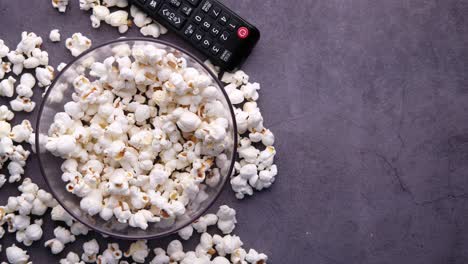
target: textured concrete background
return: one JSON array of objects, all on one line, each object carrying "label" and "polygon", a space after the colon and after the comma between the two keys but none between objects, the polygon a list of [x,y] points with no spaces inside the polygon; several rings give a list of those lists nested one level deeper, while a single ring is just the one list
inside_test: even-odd
[{"label": "textured concrete background", "polygon": [[[261,107],[267,124],[276,134],[280,175],[276,184],[269,190],[243,201],[237,201],[227,188],[217,204],[228,203],[239,211],[239,223],[236,233],[242,237],[246,246],[265,251],[273,263],[329,264],[354,263],[408,263],[415,264],[468,263],[468,94],[468,1],[460,0],[300,0],[280,1],[226,0],[227,4],[257,25],[262,33],[262,39],[244,68],[254,80],[262,83]],[[50,29],[59,28],[64,39],[75,32],[82,32],[98,44],[119,37],[117,30],[104,25],[99,31],[91,28],[88,14],[78,10],[78,0],[73,0],[66,15],[58,14],[50,5],[50,1],[0,0],[0,38],[13,48],[20,39],[20,31],[26,30],[38,33],[45,39],[44,47],[49,51],[52,65],[72,59],[62,44],[52,44],[46,39]],[[51,256],[42,246],[43,240],[28,249],[35,263],[56,263],[59,258]],[[43,186],[36,159],[32,156],[26,174]],[[11,185],[1,190],[0,203],[5,203],[7,196],[16,192]],[[53,225],[47,222],[45,239],[51,238]],[[0,242],[5,247],[12,243],[13,237],[7,236]],[[152,246],[163,245],[172,238],[151,242]],[[179,43],[170,33],[162,38]],[[77,244],[67,247],[61,257],[70,249],[79,250]],[[126,36],[138,36],[133,28]],[[38,90],[34,97],[39,101],[41,96]]]}]

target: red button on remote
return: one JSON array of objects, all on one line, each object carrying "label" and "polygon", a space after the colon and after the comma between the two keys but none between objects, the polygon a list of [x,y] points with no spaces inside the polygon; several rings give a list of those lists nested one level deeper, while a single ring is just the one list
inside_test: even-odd
[{"label": "red button on remote", "polygon": [[242,39],[244,39],[248,37],[249,33],[249,29],[245,27],[240,27],[237,32],[238,37]]}]

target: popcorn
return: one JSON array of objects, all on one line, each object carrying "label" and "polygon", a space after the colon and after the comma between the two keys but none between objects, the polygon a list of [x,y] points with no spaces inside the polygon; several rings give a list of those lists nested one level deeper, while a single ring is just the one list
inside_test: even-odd
[{"label": "popcorn", "polygon": [[[134,44],[112,49],[115,55],[100,61],[88,61],[90,79],[85,75],[75,76],[73,80],[74,93],[70,102],[65,102],[64,112],[57,113],[48,132],[45,148],[54,155],[69,160],[62,166],[63,176],[67,190],[81,198],[80,207],[89,214],[98,215],[107,221],[114,217],[121,223],[146,230],[150,225],[169,225],[174,223],[177,217],[183,216],[191,203],[198,204],[209,197],[204,189],[218,186],[222,174],[215,166],[214,157],[223,153],[231,144],[227,131],[229,114],[220,101],[221,96],[210,77],[193,68],[188,69],[185,59],[151,45]],[[201,223],[199,229],[217,223],[208,218],[209,223]],[[90,161],[100,166],[88,166]],[[205,92],[205,99],[198,94]]]},{"label": "popcorn", "polygon": [[75,236],[70,233],[70,231],[63,227],[58,226],[54,230],[55,239],[51,239],[45,242],[44,246],[50,248],[52,254],[58,254],[63,251],[65,245],[74,241],[75,241]]},{"label": "popcorn", "polygon": [[130,245],[130,247],[124,254],[124,256],[128,258],[131,257],[133,261],[137,262],[138,263],[144,263],[146,258],[149,254],[149,251],[146,240],[138,240]]},{"label": "popcorn", "polygon": [[[41,239],[43,232],[41,227],[42,225],[42,220],[36,220],[34,224],[30,225],[25,229],[24,233],[24,237],[22,237],[21,241],[17,239],[19,243],[20,242],[24,242],[22,243],[26,246],[30,246],[35,241],[37,241]],[[22,234],[24,232],[17,232],[17,237],[18,239],[18,234]]]},{"label": "popcorn", "polygon": [[49,35],[49,39],[53,42],[60,42],[61,38],[61,37],[60,33],[58,29],[54,29],[50,31]]},{"label": "popcorn", "polygon": [[0,59],[4,57],[9,53],[10,49],[6,45],[3,40],[0,39]]},{"label": "popcorn", "polygon": [[44,67],[39,67],[35,69],[35,73],[38,83],[39,87],[45,87],[50,85],[54,77],[54,68],[51,66],[46,66]]},{"label": "popcorn", "polygon": [[170,259],[168,255],[167,257],[165,250],[161,248],[155,248],[154,251],[155,256],[151,262],[149,263],[152,264],[168,264],[170,263]]},{"label": "popcorn", "polygon": [[21,143],[29,139],[30,136],[33,131],[33,129],[31,123],[27,120],[23,120],[20,124],[13,127],[10,134],[9,135],[12,140],[18,143]]},{"label": "popcorn", "polygon": [[63,13],[65,12],[68,4],[69,0],[52,0],[52,6],[60,12]]},{"label": "popcorn", "polygon": [[73,56],[76,57],[91,47],[92,43],[92,41],[80,33],[74,33],[71,38],[66,39],[66,48],[69,49]]},{"label": "popcorn", "polygon": [[36,80],[32,74],[28,73],[23,73],[20,79],[20,84],[16,87],[16,91],[18,95],[24,97],[31,98],[33,94],[33,89],[36,83]]},{"label": "popcorn", "polygon": [[25,58],[21,51],[10,51],[7,55],[8,59],[13,65],[13,72],[17,75],[21,74],[21,73],[23,70],[24,66],[23,64],[25,60]]},{"label": "popcorn", "polygon": [[82,257],[81,255],[82,260],[88,263],[92,263],[96,261],[97,260],[97,256],[99,252],[99,245],[95,239],[93,239],[89,241],[84,243],[83,246],[83,252]]},{"label": "popcorn", "polygon": [[[137,7],[135,5],[131,5],[130,9],[130,13],[133,18],[133,22],[136,26],[140,28],[144,27],[152,22],[152,20],[146,13],[142,11]],[[154,26],[157,27],[158,37],[159,35],[159,26],[158,28],[154,23]]]},{"label": "popcorn", "polygon": [[[161,34],[159,26],[155,23],[151,23],[152,24],[143,25],[141,26],[140,33],[144,36],[150,36],[154,38],[158,38],[160,35]],[[139,22],[142,23],[146,23],[144,22]],[[151,19],[149,19],[150,21],[151,22]]]},{"label": "popcorn", "polygon": [[8,97],[12,97],[14,92],[14,84],[16,83],[16,79],[10,76],[6,79],[2,80],[0,83],[0,96]]},{"label": "popcorn", "polygon": [[88,10],[94,7],[95,6],[100,4],[99,1],[100,0],[80,0],[79,2],[79,6],[81,10]]},{"label": "popcorn", "polygon": [[51,213],[51,217],[53,221],[61,221],[65,222],[68,226],[72,226],[73,224],[73,218],[66,212],[62,206],[58,205],[57,205],[53,207]]},{"label": "popcorn", "polygon": [[105,22],[110,25],[114,27],[118,27],[119,32],[122,34],[126,32],[130,23],[128,19],[128,14],[127,12],[122,10],[118,10],[118,11],[113,12],[106,16],[105,18]]},{"label": "popcorn", "polygon": [[119,245],[116,243],[112,243],[108,244],[107,248],[102,254],[97,257],[97,263],[107,264],[119,263],[119,260],[122,258],[122,252],[119,248]]},{"label": "popcorn", "polygon": [[9,62],[2,62],[2,60],[0,57],[0,79],[3,79],[5,76],[5,74],[11,72],[11,63]]},{"label": "popcorn", "polygon": [[251,248],[245,258],[250,263],[266,263],[268,259],[268,256],[262,253],[259,254],[256,250],[252,249]]},{"label": "popcorn", "polygon": [[18,112],[20,111],[31,112],[34,110],[36,103],[29,98],[21,96],[17,96],[14,100],[10,101],[10,106],[12,110]]},{"label": "popcorn", "polygon": [[66,258],[60,260],[59,263],[60,264],[84,264],[84,262],[82,261],[80,261],[80,257],[76,253],[72,252],[69,252],[66,257]]},{"label": "popcorn", "polygon": [[101,5],[96,5],[92,7],[93,9],[93,13],[90,18],[92,22],[92,27],[95,28],[99,28],[101,23],[101,21],[103,21],[105,20],[108,15],[109,17],[110,12],[108,8],[108,7]]},{"label": "popcorn", "polygon": [[233,209],[225,205],[224,205],[219,208],[219,209],[216,215],[218,216],[218,220],[217,225],[219,229],[224,233],[222,234],[228,234],[232,232],[235,228],[235,224],[237,223],[236,216],[236,211]]},{"label": "popcorn", "polygon": [[29,257],[29,256],[26,251],[18,247],[14,244],[6,249],[6,256],[8,260],[9,263],[14,264],[23,264],[30,263],[29,261],[28,263]]},{"label": "popcorn", "polygon": [[21,38],[22,38],[20,42],[18,44],[15,52],[22,53],[28,57],[32,57],[32,53],[35,48],[39,48],[42,44],[42,38],[36,35],[35,33],[31,32],[30,33],[26,32],[22,32]]},{"label": "popcorn", "polygon": [[121,8],[127,7],[128,5],[128,1],[126,0],[103,0],[102,4],[108,7],[112,7],[115,6]]},{"label": "popcorn", "polygon": [[192,226],[193,225],[189,225],[183,228],[184,229],[179,230],[178,235],[184,240],[188,240],[192,236],[194,229]]},{"label": "popcorn", "polygon": [[227,259],[225,257],[221,257],[219,256],[215,258],[214,258],[212,262],[210,263],[215,264],[230,264],[231,262]]},{"label": "popcorn", "polygon": [[174,240],[170,242],[167,248],[167,253],[172,261],[180,261],[184,258],[185,254],[183,251],[183,247],[182,243],[178,240]]},{"label": "popcorn", "polygon": [[199,233],[204,233],[206,232],[208,227],[216,224],[218,220],[218,216],[214,214],[207,214],[201,217],[192,224],[192,227]]},{"label": "popcorn", "polygon": [[89,230],[86,226],[79,222],[76,222],[71,225],[70,230],[71,233],[76,236],[83,235],[87,235],[89,231]]},{"label": "popcorn", "polygon": [[8,107],[4,105],[1,105],[0,108],[0,121],[8,121],[13,119],[14,117],[14,113],[8,109]]}]

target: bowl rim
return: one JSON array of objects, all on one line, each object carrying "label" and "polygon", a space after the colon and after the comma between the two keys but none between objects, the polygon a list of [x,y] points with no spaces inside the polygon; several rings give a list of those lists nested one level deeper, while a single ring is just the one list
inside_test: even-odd
[{"label": "bowl rim", "polygon": [[56,83],[64,72],[75,63],[87,55],[103,47],[119,43],[132,42],[150,42],[167,46],[181,52],[189,57],[202,66],[208,72],[219,87],[228,104],[229,111],[231,115],[234,134],[233,153],[230,166],[227,175],[223,181],[219,190],[215,195],[213,199],[209,204],[193,217],[185,224],[173,230],[170,230],[156,234],[144,235],[125,235],[112,233],[104,230],[85,221],[66,206],[64,202],[56,198],[58,196],[45,175],[45,171],[41,157],[40,144],[35,144],[35,149],[39,163],[40,172],[49,190],[61,206],[77,221],[83,224],[89,228],[100,233],[119,239],[129,240],[152,239],[161,238],[175,233],[191,224],[207,212],[216,202],[225,188],[229,179],[232,174],[237,156],[237,148],[238,142],[237,129],[237,125],[233,106],[224,88],[223,84],[210,68],[200,59],[191,53],[175,44],[163,40],[141,37],[132,37],[128,38],[120,38],[103,43],[85,51],[70,62],[57,74],[42,99],[37,118],[35,128],[35,142],[39,142],[40,135],[39,130],[44,108],[48,98]]}]

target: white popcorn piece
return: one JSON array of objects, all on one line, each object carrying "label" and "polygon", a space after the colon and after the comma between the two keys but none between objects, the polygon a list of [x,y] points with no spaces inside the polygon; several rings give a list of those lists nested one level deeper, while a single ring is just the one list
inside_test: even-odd
[{"label": "white popcorn piece", "polygon": [[[18,242],[22,242],[25,246],[31,246],[34,241],[37,241],[41,239],[43,234],[42,225],[42,220],[37,220],[33,223],[35,224],[29,225],[24,231],[20,231],[16,233]],[[24,234],[24,236],[22,236],[22,239],[18,240],[18,234]]]},{"label": "white popcorn piece", "polygon": [[152,251],[154,251],[155,256],[150,263],[151,264],[168,264],[170,263],[170,259],[167,255],[164,249],[160,248],[156,248]]},{"label": "white popcorn piece", "polygon": [[105,17],[105,22],[110,25],[114,27],[118,27],[119,31],[122,35],[124,33],[128,30],[129,22],[130,24],[128,17],[128,12],[127,12],[123,10],[119,10],[111,13]]},{"label": "white popcorn piece", "polygon": [[8,97],[12,97],[14,93],[14,84],[16,83],[16,79],[11,76],[6,79],[2,80],[0,83],[0,96]]},{"label": "white popcorn piece", "polygon": [[231,103],[235,105],[240,104],[244,102],[244,95],[242,91],[238,89],[237,88],[235,84],[230,84],[224,87],[224,88],[230,99]]},{"label": "white popcorn piece", "polygon": [[2,62],[2,60],[0,57],[0,79],[3,79],[7,73],[11,72],[11,62]]},{"label": "white popcorn piece", "polygon": [[32,125],[31,124],[29,120],[23,120],[20,124],[13,127],[10,134],[9,135],[12,140],[18,143],[21,143],[29,139],[30,136],[33,131]]},{"label": "white popcorn piece", "polygon": [[189,225],[178,231],[178,235],[184,240],[189,240],[193,233],[194,229],[192,226],[193,225]]},{"label": "white popcorn piece", "polygon": [[32,74],[28,73],[23,73],[20,79],[20,84],[16,87],[16,91],[19,96],[28,97],[26,98],[31,98],[33,94],[33,90],[32,90],[36,83],[36,80]]},{"label": "white popcorn piece", "polygon": [[185,256],[185,254],[183,250],[183,246],[181,242],[178,240],[174,240],[170,242],[167,248],[167,253],[171,260],[176,261],[181,261]]},{"label": "white popcorn piece", "polygon": [[112,7],[115,6],[121,8],[127,7],[128,5],[128,1],[126,0],[103,0],[102,3],[104,5],[108,7]]},{"label": "white popcorn piece", "polygon": [[74,235],[76,236],[83,235],[87,235],[89,231],[89,230],[86,226],[79,222],[74,222],[70,228],[70,232]]},{"label": "white popcorn piece", "polygon": [[124,254],[125,257],[130,258],[137,263],[144,263],[146,258],[149,254],[149,249],[147,245],[147,241],[145,240],[138,240],[130,245],[130,247]]},{"label": "white popcorn piece", "polygon": [[100,1],[98,0],[80,0],[79,2],[80,10],[89,10],[95,6],[98,5],[100,5]]},{"label": "white popcorn piece", "polygon": [[6,255],[9,263],[14,264],[23,264],[30,263],[29,261],[28,263],[29,257],[29,256],[26,251],[18,247],[14,244],[12,245],[6,249]]},{"label": "white popcorn piece", "polygon": [[225,83],[232,84],[236,85],[237,87],[248,83],[249,79],[249,77],[246,73],[241,70],[239,70],[233,73],[225,72],[221,79],[221,81]]},{"label": "white popcorn piece", "polygon": [[27,33],[29,32],[22,32],[21,38],[22,38],[20,42],[18,44],[16,50],[16,52],[22,53],[28,57],[31,57],[34,49],[39,48],[42,44],[42,38],[38,36],[33,32]]},{"label": "white popcorn piece", "polygon": [[60,35],[59,29],[54,29],[50,31],[49,36],[50,41],[55,42],[60,42],[61,38],[61,33]]},{"label": "white popcorn piece", "polygon": [[5,105],[1,105],[0,108],[0,121],[8,121],[13,119],[14,117],[14,113],[8,109],[9,108]]},{"label": "white popcorn piece", "polygon": [[206,232],[208,227],[216,224],[218,220],[218,216],[214,214],[206,214],[195,221],[192,225],[195,230],[199,233],[204,233]]},{"label": "white popcorn piece", "polygon": [[119,244],[115,243],[111,243],[107,245],[107,249],[100,255],[97,258],[97,263],[103,263],[101,264],[107,263],[111,264],[112,263],[119,263],[119,261],[122,257],[123,256],[122,252],[119,248]]},{"label": "white popcorn piece", "polygon": [[45,87],[50,85],[51,84],[54,77],[54,68],[51,66],[47,66],[43,67],[39,67],[35,69],[35,75],[37,79],[39,87]]},{"label": "white popcorn piece", "polygon": [[[152,19],[144,12],[140,10],[137,6],[133,5],[130,8],[130,14],[133,18],[133,22],[136,26],[140,28],[144,27],[152,22]],[[159,34],[159,26],[158,28],[158,36]]]},{"label": "white popcorn piece", "polygon": [[69,0],[52,0],[52,6],[60,12],[62,13],[66,12],[67,6],[69,2]]},{"label": "white popcorn piece", "polygon": [[257,101],[259,97],[259,93],[258,92],[260,89],[260,84],[258,83],[248,83],[244,85],[240,89],[243,94],[244,98],[247,100],[253,101]]},{"label": "white popcorn piece", "polygon": [[33,111],[36,105],[36,103],[29,98],[20,96],[17,96],[14,100],[10,101],[10,106],[13,111],[18,112],[20,111],[31,112]]},{"label": "white popcorn piece", "polygon": [[53,207],[51,213],[51,217],[53,221],[61,221],[65,222],[68,226],[72,226],[74,221],[71,215],[68,214],[62,206],[58,205],[57,205]]},{"label": "white popcorn piece", "polygon": [[82,53],[91,47],[92,43],[92,41],[88,38],[80,33],[74,33],[71,38],[66,39],[66,44],[65,42],[66,47],[72,54],[75,57],[79,56]]},{"label": "white popcorn piece", "polygon": [[4,41],[0,39],[0,59],[4,57],[8,54],[10,50],[8,46],[4,43]]},{"label": "white popcorn piece", "polygon": [[24,65],[23,65],[25,58],[21,51],[10,51],[7,55],[8,59],[13,65],[13,73],[15,73],[17,75],[21,74],[22,70],[23,72]]},{"label": "white popcorn piece", "polygon": [[267,263],[268,257],[268,256],[262,253],[258,253],[256,250],[252,249],[251,248],[245,258],[249,263]]},{"label": "white popcorn piece", "polygon": [[226,205],[222,205],[219,209],[216,215],[218,216],[218,220],[217,225],[219,230],[220,229],[221,230],[223,234],[230,234],[235,228],[235,224],[237,223],[236,216],[236,211]]},{"label": "white popcorn piece", "polygon": [[69,252],[66,257],[66,258],[60,260],[59,263],[60,264],[85,264],[82,260],[81,262],[79,255],[73,252]]},{"label": "white popcorn piece", "polygon": [[110,13],[110,9],[109,11],[108,7],[101,5],[96,5],[94,6],[93,7],[93,13],[90,18],[92,23],[92,27],[95,28],[99,28],[102,20],[103,22]]},{"label": "white popcorn piece", "polygon": [[84,243],[83,246],[83,253],[81,257],[81,259],[85,262],[89,263],[93,263],[97,260],[97,256],[99,252],[99,246],[98,242],[94,239]]},{"label": "white popcorn piece", "polygon": [[160,28],[156,23],[150,23],[152,24],[143,25],[141,26],[140,33],[145,36],[150,36],[154,38],[158,38],[161,35]]},{"label": "white popcorn piece", "polygon": [[227,259],[225,257],[217,256],[219,257],[214,258],[211,263],[214,264],[230,264],[231,262]]},{"label": "white popcorn piece", "polygon": [[58,254],[63,251],[64,248],[66,244],[70,243],[75,241],[75,236],[71,234],[71,233],[68,229],[59,226],[54,229],[54,234],[55,238],[49,240],[44,243],[44,246],[50,248],[52,254]]}]

